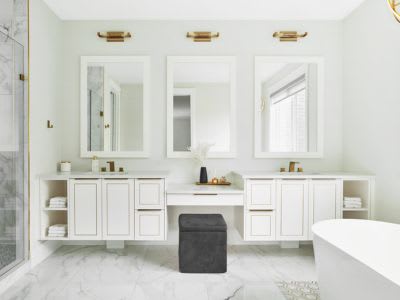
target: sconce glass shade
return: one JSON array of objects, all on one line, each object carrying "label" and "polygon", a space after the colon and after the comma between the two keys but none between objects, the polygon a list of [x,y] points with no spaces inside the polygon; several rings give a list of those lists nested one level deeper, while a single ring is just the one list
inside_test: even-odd
[{"label": "sconce glass shade", "polygon": [[395,0],[387,0],[389,6],[396,20],[400,23],[400,1],[398,2]]}]

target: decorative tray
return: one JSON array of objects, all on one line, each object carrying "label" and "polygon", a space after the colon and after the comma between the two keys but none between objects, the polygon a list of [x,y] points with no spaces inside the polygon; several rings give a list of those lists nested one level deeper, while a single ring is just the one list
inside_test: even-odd
[{"label": "decorative tray", "polygon": [[204,183],[196,182],[196,185],[213,185],[218,186],[216,185],[221,186],[228,186],[232,184],[229,182],[224,182],[214,183],[210,182]]}]

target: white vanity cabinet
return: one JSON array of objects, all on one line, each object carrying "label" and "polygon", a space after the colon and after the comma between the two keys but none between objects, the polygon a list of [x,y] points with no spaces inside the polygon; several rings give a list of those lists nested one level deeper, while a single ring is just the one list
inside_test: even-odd
[{"label": "white vanity cabinet", "polygon": [[277,237],[276,235],[277,240],[286,241],[294,240],[296,241],[307,240],[309,232],[308,227],[308,203],[309,205],[308,196],[308,181],[304,179],[295,180],[289,179],[278,180],[277,187]]},{"label": "white vanity cabinet", "polygon": [[165,240],[166,236],[166,222],[165,179],[135,179],[135,240]]},{"label": "white vanity cabinet", "polygon": [[332,219],[341,218],[342,212],[343,180],[333,179],[311,179],[309,185],[309,239],[312,239],[312,232],[311,228],[313,224],[320,221]]},{"label": "white vanity cabinet", "polygon": [[134,238],[134,179],[102,179],[102,212],[103,234],[103,239],[108,240],[133,240]]},{"label": "white vanity cabinet", "polygon": [[[346,174],[334,175],[316,174],[318,175],[292,174],[267,174],[256,172],[249,172],[249,174],[239,174],[238,184],[244,187],[245,205],[243,209],[244,219],[244,225],[243,236],[245,241],[312,241],[312,225],[317,222],[325,220],[346,217],[345,212],[352,213],[351,217],[362,218],[369,210],[373,196],[374,179],[370,176],[358,176]],[[365,207],[355,210],[347,210],[342,208],[344,195],[359,196],[364,199]],[[372,190],[372,192],[364,192]]]},{"label": "white vanity cabinet", "polygon": [[101,200],[101,179],[70,179],[69,202],[69,235],[70,239],[79,240],[98,240],[102,239],[101,208],[102,205]]}]

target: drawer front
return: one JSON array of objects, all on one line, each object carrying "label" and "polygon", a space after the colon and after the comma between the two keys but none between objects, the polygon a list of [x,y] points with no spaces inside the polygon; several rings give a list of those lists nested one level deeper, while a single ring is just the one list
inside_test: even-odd
[{"label": "drawer front", "polygon": [[247,211],[245,216],[246,222],[245,239],[249,241],[266,241],[275,240],[275,211]]},{"label": "drawer front", "polygon": [[150,241],[159,240],[165,240],[166,235],[165,232],[165,210],[150,210],[142,211],[135,210],[135,240],[146,240]]},{"label": "drawer front", "polygon": [[242,206],[243,204],[243,194],[167,194],[167,205],[174,206],[184,205],[191,206]]},{"label": "drawer front", "polygon": [[135,209],[165,209],[165,185],[163,179],[137,179],[135,183]]},{"label": "drawer front", "polygon": [[275,209],[276,191],[276,184],[275,180],[247,180],[246,187],[246,199],[247,209],[253,209],[266,210]]}]

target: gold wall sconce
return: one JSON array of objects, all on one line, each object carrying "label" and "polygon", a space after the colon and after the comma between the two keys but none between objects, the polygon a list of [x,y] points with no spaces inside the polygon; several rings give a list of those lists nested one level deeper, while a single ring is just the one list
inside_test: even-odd
[{"label": "gold wall sconce", "polygon": [[47,119],[47,128],[51,129],[55,127],[54,126],[49,119],[48,121]]},{"label": "gold wall sconce", "polygon": [[307,36],[308,34],[307,32],[300,34],[296,31],[281,31],[277,32],[274,32],[273,37],[276,38],[280,38],[278,39],[282,42],[297,42],[298,40],[298,38],[303,38]]},{"label": "gold wall sconce", "polygon": [[389,6],[395,19],[400,23],[400,11],[397,10],[397,7],[400,6],[400,2],[396,2],[395,0],[387,0]]},{"label": "gold wall sconce", "polygon": [[193,38],[193,41],[196,42],[211,42],[212,38],[218,38],[220,34],[218,33],[220,32],[187,32],[186,38]]},{"label": "gold wall sconce", "polygon": [[131,38],[132,36],[130,32],[116,31],[108,31],[110,32],[101,33],[103,32],[98,32],[97,35],[99,38],[104,38],[108,41],[106,42],[124,42],[125,40],[125,38]]}]

